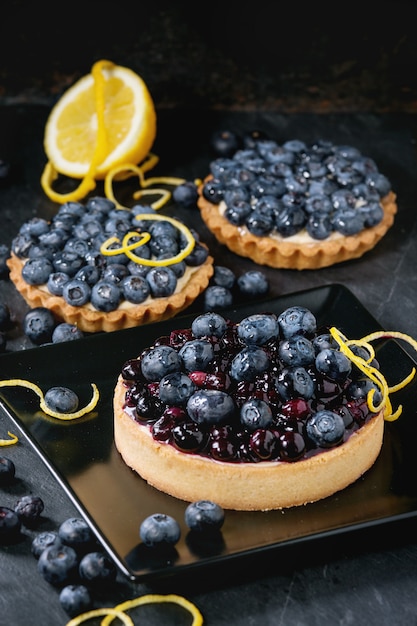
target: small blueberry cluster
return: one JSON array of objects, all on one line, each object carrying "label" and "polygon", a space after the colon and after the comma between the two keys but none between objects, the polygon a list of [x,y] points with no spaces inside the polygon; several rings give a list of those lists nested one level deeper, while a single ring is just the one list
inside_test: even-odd
[{"label": "small blueberry cluster", "polygon": [[204,310],[208,312],[222,309],[228,307],[243,298],[252,300],[267,296],[270,288],[269,282],[264,272],[257,270],[249,270],[237,276],[234,271],[227,267],[222,265],[216,264],[214,267],[214,272],[209,284],[204,293]]},{"label": "small blueberry cluster", "polygon": [[211,179],[205,183],[202,192],[205,199],[216,205],[223,201],[226,206],[224,216],[235,226],[245,226],[253,234],[261,237],[276,233],[284,237],[292,236],[304,229],[315,240],[326,240],[334,231],[348,237],[365,229],[377,225],[383,218],[381,199],[391,191],[391,184],[372,159],[363,155],[357,148],[346,145],[335,145],[332,141],[319,140],[309,146],[302,140],[290,140],[280,144],[261,133],[246,134],[242,142],[234,133],[225,131],[213,137],[213,146],[218,156],[210,164]]}]

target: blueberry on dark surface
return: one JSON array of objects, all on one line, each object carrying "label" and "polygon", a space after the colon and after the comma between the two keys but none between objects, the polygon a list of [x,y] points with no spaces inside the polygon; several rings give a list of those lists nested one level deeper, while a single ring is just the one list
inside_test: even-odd
[{"label": "blueberry on dark surface", "polygon": [[44,502],[39,496],[29,495],[25,495],[20,498],[15,505],[14,509],[20,520],[25,526],[32,527],[37,524],[44,509]]},{"label": "blueberry on dark surface", "polygon": [[39,345],[51,342],[52,338],[52,333],[56,325],[56,322],[52,312],[45,307],[36,307],[27,312],[23,321],[23,329],[24,333],[34,344]]},{"label": "blueberry on dark surface", "polygon": [[10,459],[1,455],[0,460],[0,485],[7,485],[12,483],[15,477],[16,470],[14,462]]},{"label": "blueberry on dark surface", "polygon": [[83,556],[79,564],[79,573],[82,580],[91,584],[100,584],[113,582],[116,578],[117,574],[117,569],[115,564],[111,558],[105,553],[101,551],[96,551],[94,552],[90,552]]},{"label": "blueberry on dark surface", "polygon": [[50,545],[40,554],[37,565],[38,571],[45,580],[52,585],[57,586],[61,586],[74,581],[78,572],[78,559],[76,551],[71,547],[67,545]]},{"label": "blueberry on dark surface", "polygon": [[225,517],[225,513],[222,507],[213,501],[207,500],[201,500],[190,503],[185,510],[185,521],[190,530],[198,532],[218,531],[223,525]]},{"label": "blueberry on dark surface", "polygon": [[236,276],[234,272],[229,268],[224,266],[218,265],[214,265],[214,273],[212,278],[213,284],[224,287],[231,290],[234,286],[236,281]]},{"label": "blueberry on dark surface", "polygon": [[63,609],[70,617],[74,617],[83,613],[93,608],[93,600],[89,590],[85,585],[79,584],[70,584],[72,585],[67,585],[62,588],[59,595],[59,600]]},{"label": "blueberry on dark surface", "polygon": [[52,336],[52,343],[58,343],[70,341],[80,339],[84,337],[84,333],[77,326],[73,324],[63,322],[57,325],[53,331]]},{"label": "blueberry on dark surface", "polygon": [[10,541],[15,539],[19,534],[21,529],[21,522],[16,512],[10,508],[4,506],[0,506],[0,543],[6,543]]},{"label": "blueberry on dark surface", "polygon": [[237,278],[237,286],[242,296],[247,296],[251,298],[266,295],[269,290],[269,283],[264,273],[256,270],[246,272]]},{"label": "blueberry on dark surface", "polygon": [[60,386],[54,387],[47,390],[44,397],[45,402],[49,409],[56,412],[63,413],[73,413],[78,409],[79,399],[76,393],[70,389]]},{"label": "blueberry on dark surface", "polygon": [[92,550],[96,543],[95,536],[90,527],[84,519],[75,517],[66,519],[58,528],[58,535],[62,543],[75,549],[77,553],[85,553]]},{"label": "blueberry on dark surface", "polygon": [[196,207],[198,196],[197,185],[191,181],[187,181],[174,188],[172,195],[174,201],[181,206],[185,208],[192,208]]},{"label": "blueberry on dark surface", "polygon": [[33,539],[31,545],[31,552],[34,557],[38,559],[43,551],[48,547],[54,545],[60,545],[61,541],[58,536],[58,532],[54,531],[44,531],[37,534]]},{"label": "blueberry on dark surface", "polygon": [[204,307],[205,311],[209,311],[218,310],[225,308],[232,305],[233,301],[233,297],[232,292],[228,288],[220,286],[215,285],[211,285],[205,290],[204,295]]},{"label": "blueberry on dark surface", "polygon": [[218,156],[229,157],[233,155],[240,146],[240,140],[237,134],[230,130],[221,130],[213,133],[210,142],[211,146],[214,151]]},{"label": "blueberry on dark surface", "polygon": [[309,437],[317,446],[326,448],[335,446],[341,443],[343,440],[345,429],[344,420],[340,414],[327,410],[321,410],[308,418],[306,422],[306,431]]},{"label": "blueberry on dark surface", "polygon": [[140,538],[146,546],[151,548],[162,547],[167,547],[175,545],[179,541],[181,534],[180,526],[177,521],[169,515],[162,513],[154,513],[148,517],[141,523],[139,531]]}]

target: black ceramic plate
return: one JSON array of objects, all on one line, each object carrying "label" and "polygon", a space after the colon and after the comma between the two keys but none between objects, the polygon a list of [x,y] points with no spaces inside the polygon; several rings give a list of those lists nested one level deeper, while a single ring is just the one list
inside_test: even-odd
[{"label": "black ceramic plate", "polygon": [[[398,421],[386,424],[383,448],[374,466],[357,482],[338,494],[316,503],[284,511],[260,512],[227,511],[224,525],[218,537],[196,539],[188,531],[184,521],[185,503],[155,490],[124,465],[113,445],[113,425],[112,396],[117,377],[124,361],[135,356],[159,336],[190,325],[194,315],[183,315],[170,321],[129,330],[87,337],[80,341],[53,345],[2,355],[0,359],[0,378],[26,378],[37,384],[45,391],[51,386],[65,385],[77,392],[83,405],[88,402],[91,392],[90,383],[96,383],[100,391],[100,400],[94,413],[74,422],[61,422],[45,416],[39,409],[39,400],[33,392],[22,388],[2,388],[0,410],[6,413],[26,435],[82,514],[86,517],[102,543],[125,574],[134,579],[142,581],[174,574],[254,553],[315,540],[332,535],[417,515],[417,458],[414,444],[417,434],[415,382],[392,396],[393,404],[403,403],[403,414]],[[330,285],[224,311],[224,315],[235,321],[255,312],[280,312],[289,306],[298,304],[311,308],[320,324],[336,325],[347,337],[358,338],[381,327],[351,293],[341,285]],[[181,523],[182,537],[171,554],[157,555],[141,546],[138,533],[141,520],[155,512],[169,513]],[[377,347],[377,357],[390,386],[397,383],[409,373],[415,363],[395,340],[386,340]]]}]

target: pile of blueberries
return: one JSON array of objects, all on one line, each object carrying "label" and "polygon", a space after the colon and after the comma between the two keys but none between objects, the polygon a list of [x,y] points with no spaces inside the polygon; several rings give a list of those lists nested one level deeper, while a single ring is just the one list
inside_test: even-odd
[{"label": "pile of blueberries", "polygon": [[[95,607],[95,597],[104,592],[116,581],[118,571],[114,562],[102,548],[88,524],[83,518],[72,517],[63,521],[56,531],[38,531],[31,543],[31,552],[37,560],[37,569],[40,575],[53,587],[59,591],[59,600],[62,607],[71,618]],[[0,506],[0,545],[12,544],[18,540],[24,527],[35,530],[39,527],[44,509],[44,501],[37,495],[27,495],[19,498],[14,508]],[[139,537],[146,549],[162,552],[172,547],[179,541],[181,534],[180,526],[176,519],[164,513],[154,513],[143,520],[139,528]],[[188,504],[185,513],[185,522],[191,532],[200,535],[204,533],[213,536],[219,532],[224,522],[225,516],[223,509],[215,503],[207,500],[202,500]],[[0,486],[12,485],[17,471],[13,461],[3,455],[0,459]]]}]

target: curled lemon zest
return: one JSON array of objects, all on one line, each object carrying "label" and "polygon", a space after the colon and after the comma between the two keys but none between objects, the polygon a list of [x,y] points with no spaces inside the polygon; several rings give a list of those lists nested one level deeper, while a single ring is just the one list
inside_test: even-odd
[{"label": "curled lemon zest", "polygon": [[83,613],[73,618],[68,622],[67,622],[66,626],[78,626],[83,623],[89,620],[97,617],[106,616],[111,616],[113,620],[114,618],[118,618],[122,621],[125,626],[134,626],[134,623],[131,618],[122,611],[116,608],[108,607],[103,608],[95,609]]},{"label": "curled lemon zest", "polygon": [[[203,618],[201,613],[197,607],[191,602],[182,596],[174,594],[161,595],[159,594],[149,594],[118,604],[115,608],[118,610],[125,611],[142,605],[156,603],[172,603],[177,604],[189,612],[192,616],[193,620],[191,626],[201,626],[203,623]],[[109,615],[102,621],[101,626],[109,626],[113,621],[115,616]]]},{"label": "curled lemon zest", "polygon": [[18,441],[18,437],[9,431],[7,433],[10,438],[11,439],[0,439],[0,446],[7,446],[16,444]]},{"label": "curled lemon zest", "polygon": [[[348,340],[337,328],[332,327],[329,332],[339,345],[341,352],[345,354],[366,376],[376,384],[380,391],[382,396],[382,401],[378,404],[374,404],[375,389],[370,390],[367,397],[367,401],[369,408],[372,412],[378,412],[384,408],[384,419],[387,421],[395,421],[402,414],[402,405],[398,406],[394,413],[389,395],[392,393],[404,388],[414,377],[417,370],[413,367],[409,375],[404,379],[395,385],[390,387],[382,373],[376,368],[371,365],[375,352],[370,342],[380,339],[388,339],[392,338],[404,340],[412,346],[417,352],[417,342],[412,338],[404,333],[393,331],[377,331],[357,340]],[[349,346],[353,345],[363,347],[372,355],[366,360],[353,353]]]},{"label": "curled lemon zest", "polygon": [[40,399],[40,407],[43,412],[52,417],[65,421],[74,420],[92,411],[92,409],[96,406],[99,399],[99,392],[97,386],[93,383],[91,383],[93,394],[91,401],[83,408],[73,413],[60,413],[49,408],[45,402],[42,390],[35,384],[29,381],[22,379],[12,379],[0,381],[0,387],[6,387],[21,386],[29,389],[36,393]]},{"label": "curled lemon zest", "polygon": [[167,221],[174,225],[178,230],[184,234],[187,244],[178,254],[170,258],[158,260],[154,259],[147,259],[140,257],[131,251],[138,248],[146,242],[142,239],[131,244],[128,243],[130,239],[139,235],[145,236],[149,235],[147,242],[150,238],[149,233],[139,233],[135,231],[131,231],[125,235],[119,248],[113,248],[109,251],[109,246],[121,240],[116,237],[113,237],[103,243],[100,248],[100,252],[104,255],[115,255],[123,253],[131,260],[139,264],[150,266],[168,266],[180,262],[191,253],[195,245],[195,240],[190,230],[183,224],[177,220],[170,217],[152,214],[138,214],[135,218],[139,220],[160,221]]},{"label": "curled lemon zest", "polygon": [[105,77],[102,72],[103,68],[109,68],[114,67],[114,63],[104,60],[95,63],[92,68],[92,73],[94,80],[94,86],[95,106],[97,118],[97,139],[93,156],[90,164],[87,173],[78,187],[70,193],[62,194],[57,192],[52,189],[52,185],[59,174],[50,162],[47,163],[41,177],[41,184],[44,191],[49,198],[54,201],[59,203],[63,203],[71,201],[76,201],[84,197],[96,187],[96,183],[95,178],[98,166],[105,160],[108,152],[108,142],[104,118],[105,103],[104,96]]}]

